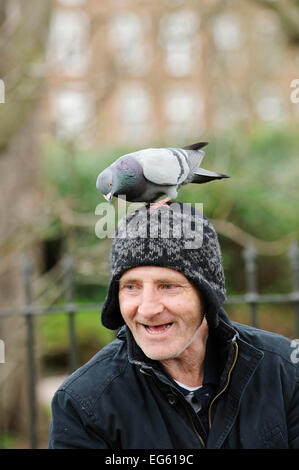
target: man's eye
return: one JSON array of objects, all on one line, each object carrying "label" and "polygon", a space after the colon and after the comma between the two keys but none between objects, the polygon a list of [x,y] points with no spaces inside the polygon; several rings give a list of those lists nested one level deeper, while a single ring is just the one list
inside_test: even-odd
[{"label": "man's eye", "polygon": [[131,291],[135,289],[137,287],[134,285],[128,285],[130,284],[123,286],[123,290],[124,289]]},{"label": "man's eye", "polygon": [[164,284],[163,283],[162,288],[166,290],[170,290],[174,288],[176,286],[172,284]]}]

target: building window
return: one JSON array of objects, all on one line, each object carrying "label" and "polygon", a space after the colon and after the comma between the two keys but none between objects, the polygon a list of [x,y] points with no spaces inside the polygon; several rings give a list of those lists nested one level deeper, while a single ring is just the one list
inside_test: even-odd
[{"label": "building window", "polygon": [[52,96],[52,114],[54,119],[56,130],[56,136],[61,139],[76,139],[89,132],[94,113],[94,102],[92,94],[90,92],[72,89],[68,88],[64,88]]},{"label": "building window", "polygon": [[204,103],[202,98],[199,94],[197,90],[180,88],[175,87],[168,92],[165,97],[165,114],[168,122],[167,127],[168,132],[172,134],[189,137],[189,136],[201,134],[205,127],[204,116]]},{"label": "building window", "polygon": [[255,108],[257,116],[262,120],[270,122],[275,122],[283,121],[287,117],[287,113],[286,104],[280,89],[275,86],[270,85],[266,86],[262,86],[254,88],[253,95],[255,104]]},{"label": "building window", "polygon": [[116,16],[109,24],[109,41],[113,48],[117,65],[134,76],[140,76],[145,74],[148,70],[152,62],[152,49],[149,43],[146,42],[145,35],[150,25],[149,17],[146,15],[138,15],[132,12],[127,12]]},{"label": "building window", "polygon": [[214,20],[212,24],[212,30],[214,41],[218,49],[225,51],[232,51],[238,49],[242,45],[243,41],[243,37],[239,20],[234,14],[230,13],[224,13],[217,16]]},{"label": "building window", "polygon": [[64,6],[81,6],[85,4],[86,4],[86,0],[59,0],[59,3]]},{"label": "building window", "polygon": [[84,11],[76,11],[57,9],[54,13],[51,21],[49,37],[48,52],[48,61],[51,68],[56,72],[72,77],[80,77],[86,73],[88,67],[90,55],[88,44],[89,38],[89,17]]},{"label": "building window", "polygon": [[165,67],[169,74],[176,77],[183,77],[189,75],[193,70],[196,63],[197,55],[199,51],[199,38],[197,34],[199,23],[198,17],[194,12],[187,10],[181,10],[176,12],[167,14],[163,16],[160,22],[159,35],[159,42],[163,50]]}]

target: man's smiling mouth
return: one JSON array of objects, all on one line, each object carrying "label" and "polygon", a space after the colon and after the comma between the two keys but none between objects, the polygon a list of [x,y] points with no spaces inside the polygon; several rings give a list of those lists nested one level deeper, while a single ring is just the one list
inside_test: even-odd
[{"label": "man's smiling mouth", "polygon": [[144,327],[146,331],[150,334],[156,335],[165,333],[173,324],[173,322],[171,322],[167,323],[158,325],[147,325],[143,324]]}]

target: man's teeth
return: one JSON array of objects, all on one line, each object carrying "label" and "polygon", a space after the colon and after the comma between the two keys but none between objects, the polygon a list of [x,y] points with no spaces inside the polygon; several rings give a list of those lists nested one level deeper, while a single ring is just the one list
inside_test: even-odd
[{"label": "man's teeth", "polygon": [[170,322],[165,324],[152,326],[146,325],[144,325],[147,331],[153,334],[156,334],[161,333],[167,330],[173,324]]}]

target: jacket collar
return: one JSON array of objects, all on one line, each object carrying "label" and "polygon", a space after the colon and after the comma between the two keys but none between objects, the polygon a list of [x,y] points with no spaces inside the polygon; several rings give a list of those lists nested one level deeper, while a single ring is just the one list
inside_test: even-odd
[{"label": "jacket collar", "polygon": [[[245,390],[263,358],[263,352],[244,340],[242,337],[242,328],[231,323],[225,311],[222,308],[219,314],[219,323],[217,327],[210,330],[210,334],[213,334],[215,340],[221,349],[219,356],[224,360],[221,365],[222,369],[218,391],[213,401],[221,396],[223,400],[217,400],[216,413],[214,408],[210,404],[211,417],[213,425],[209,433],[208,442],[209,448],[220,448],[230,431],[236,419],[241,400]],[[127,336],[127,349],[129,362],[140,366],[140,371],[146,374],[152,375],[152,372],[164,384],[174,386],[171,382],[159,367],[159,362],[148,359],[136,343],[129,329],[125,325],[120,332],[120,336]],[[222,394],[226,389],[229,384],[230,389],[230,393],[226,394]],[[226,422],[225,430],[223,430],[223,423]],[[238,330],[240,330],[241,336],[239,336]]]}]

